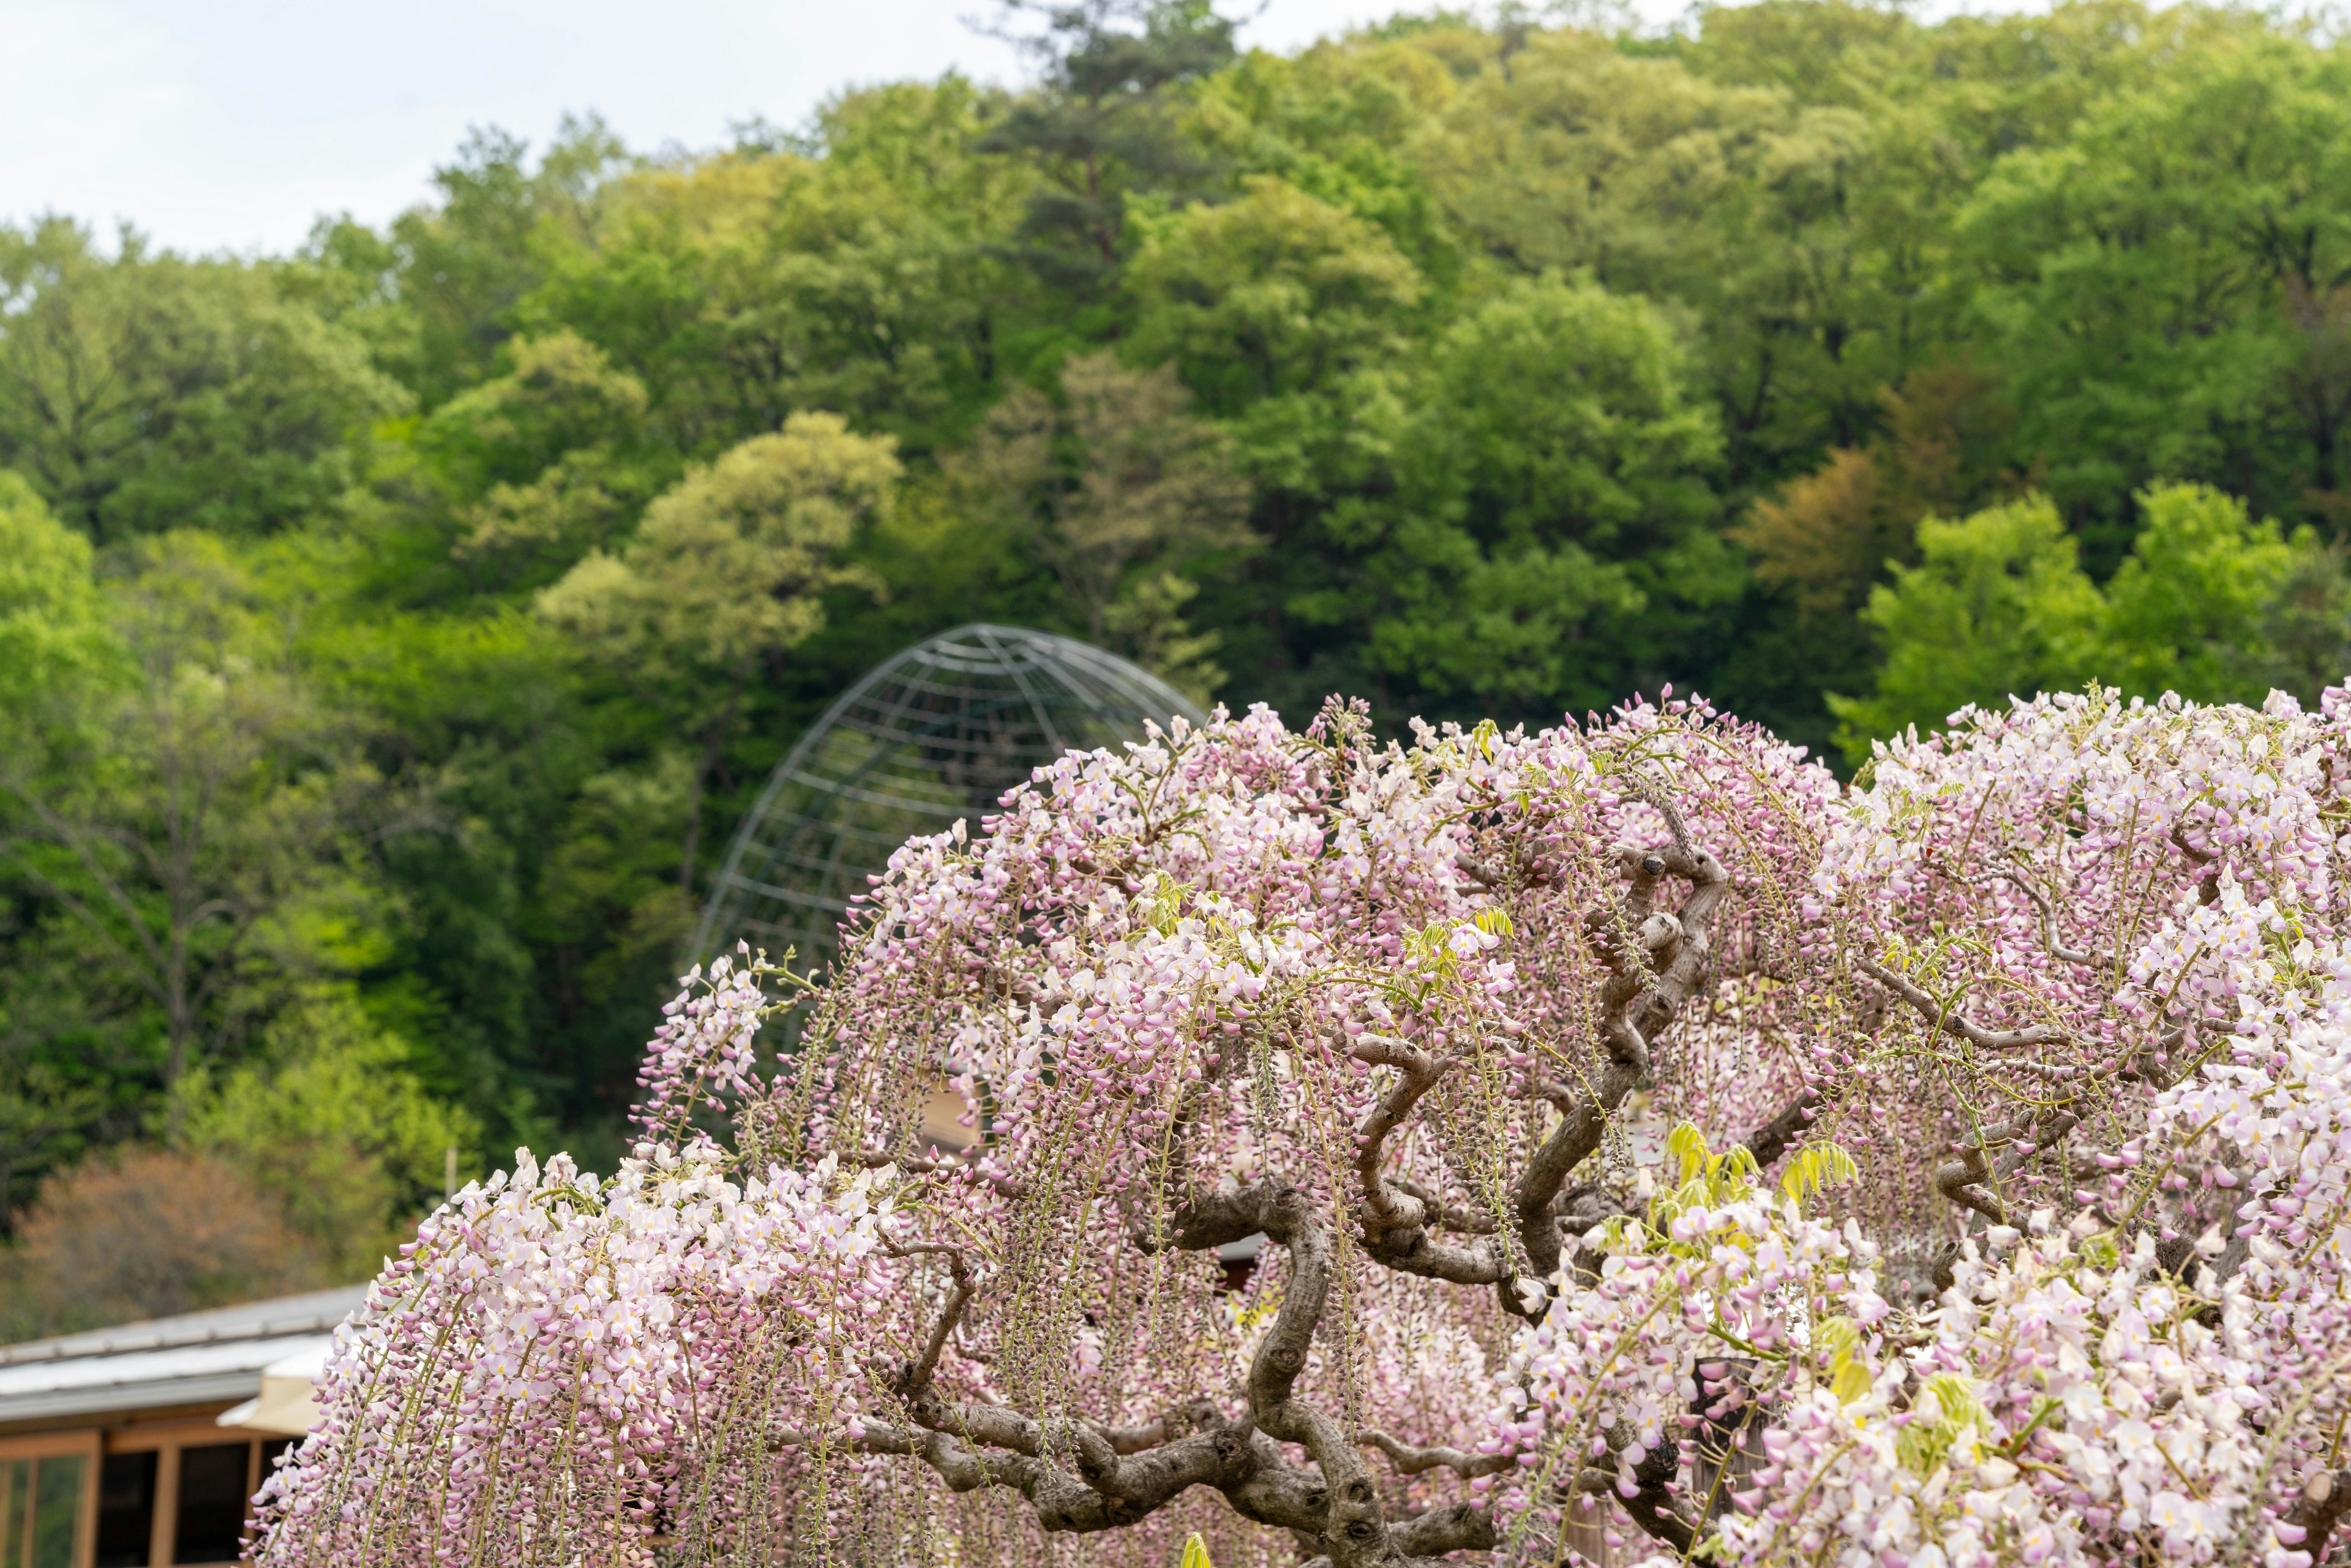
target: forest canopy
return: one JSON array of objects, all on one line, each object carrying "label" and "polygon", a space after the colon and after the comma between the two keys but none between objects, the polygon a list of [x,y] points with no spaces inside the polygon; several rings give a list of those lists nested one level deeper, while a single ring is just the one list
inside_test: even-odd
[{"label": "forest canopy", "polygon": [[1367,698],[1376,717],[1551,724],[1673,685],[1856,768],[1877,738],[2015,694],[2086,685],[2258,704],[2273,685],[2314,701],[2351,643],[2351,55],[2319,31],[2246,10],[2099,1],[1926,25],[1891,8],[1798,0],[1714,8],[1663,37],[1452,15],[1403,18],[1287,56],[1244,49],[1203,0],[1101,1],[1033,20],[1034,84],[1006,91],[953,77],[846,91],[799,131],[752,123],[726,148],[649,153],[581,118],[542,146],[484,129],[439,170],[431,199],[381,227],[328,216],[292,256],[190,257],[54,215],[0,230],[0,1205],[11,1227],[49,1176],[142,1145],[236,1168],[331,1272],[365,1271],[374,1245],[496,1149],[561,1144],[609,1169],[642,1040],[674,979],[705,883],[748,794],[831,694],[896,646],[976,617],[1089,636],[1210,700],[1306,716],[1334,691]]}]

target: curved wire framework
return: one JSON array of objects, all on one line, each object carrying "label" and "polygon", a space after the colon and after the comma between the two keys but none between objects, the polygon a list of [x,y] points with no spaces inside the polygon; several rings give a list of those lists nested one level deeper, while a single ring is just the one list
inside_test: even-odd
[{"label": "curved wire framework", "polygon": [[953,629],[900,652],[852,685],[797,742],[739,825],[696,932],[694,956],[703,961],[745,939],[778,956],[787,945],[797,949],[796,969],[830,962],[849,902],[907,838],[944,831],[960,817],[976,821],[1034,770],[1072,748],[1090,749],[1143,738],[1148,722],[1165,727],[1175,715],[1204,723],[1199,707],[1155,675],[1091,644],[1038,631],[977,623]]}]

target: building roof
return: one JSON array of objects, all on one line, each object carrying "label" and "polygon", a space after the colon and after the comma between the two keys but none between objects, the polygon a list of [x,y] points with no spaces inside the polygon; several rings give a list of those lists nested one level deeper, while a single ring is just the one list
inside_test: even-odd
[{"label": "building roof", "polygon": [[264,1369],[288,1357],[327,1348],[338,1325],[364,1301],[367,1286],[354,1285],[0,1347],[0,1423],[245,1399],[259,1395]]}]

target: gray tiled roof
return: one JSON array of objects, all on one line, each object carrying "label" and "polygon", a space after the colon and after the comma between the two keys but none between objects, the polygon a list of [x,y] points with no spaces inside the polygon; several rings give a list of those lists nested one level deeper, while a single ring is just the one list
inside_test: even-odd
[{"label": "gray tiled roof", "polygon": [[309,1345],[322,1343],[365,1297],[366,1286],[355,1285],[0,1347],[0,1423],[246,1398],[258,1392],[262,1368]]}]

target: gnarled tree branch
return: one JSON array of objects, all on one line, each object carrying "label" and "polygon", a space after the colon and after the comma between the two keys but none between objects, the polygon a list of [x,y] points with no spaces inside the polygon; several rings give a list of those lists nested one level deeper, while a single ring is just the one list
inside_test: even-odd
[{"label": "gnarled tree branch", "polygon": [[[1553,1205],[1570,1172],[1599,1147],[1609,1117],[1648,1069],[1647,1038],[1669,1023],[1705,973],[1712,952],[1712,926],[1729,890],[1729,876],[1716,856],[1690,846],[1678,828],[1677,844],[1654,849],[1621,848],[1618,862],[1629,883],[1622,920],[1596,912],[1586,919],[1587,932],[1610,972],[1603,986],[1600,1041],[1605,1059],[1597,1081],[1579,1090],[1554,1083],[1538,1089],[1562,1111],[1562,1120],[1537,1151],[1511,1190],[1520,1244],[1536,1276],[1548,1279],[1561,1268],[1562,1246]],[[1668,876],[1690,882],[1693,890],[1677,914],[1655,911],[1658,886]],[[1537,1318],[1548,1307],[1521,1305],[1507,1282],[1500,1292],[1506,1310]]]},{"label": "gnarled tree branch", "polygon": [[1866,956],[1856,956],[1855,967],[1907,1002],[1931,1028],[1987,1050],[2011,1050],[2046,1044],[2064,1038],[2063,1030],[2053,1025],[2035,1025],[2019,1029],[1998,1030],[1983,1028],[1966,1014],[1946,1007],[1903,975]]}]

